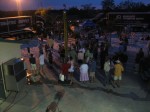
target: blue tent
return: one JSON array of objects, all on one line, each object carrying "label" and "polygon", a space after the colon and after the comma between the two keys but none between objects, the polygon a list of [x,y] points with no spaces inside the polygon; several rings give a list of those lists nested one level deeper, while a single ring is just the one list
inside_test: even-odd
[{"label": "blue tent", "polygon": [[39,41],[37,40],[31,40],[29,43],[29,47],[32,48],[30,47],[35,47],[39,45]]},{"label": "blue tent", "polygon": [[19,47],[22,49],[28,48],[30,46],[27,44],[23,44]]},{"label": "blue tent", "polygon": [[81,25],[83,27],[96,27],[96,24],[92,22],[94,21],[89,20],[84,21]]},{"label": "blue tent", "polygon": [[22,49],[26,48],[30,48],[38,46],[39,44],[38,40],[34,40],[36,39],[32,40],[29,40],[29,42],[21,45],[20,48]]}]

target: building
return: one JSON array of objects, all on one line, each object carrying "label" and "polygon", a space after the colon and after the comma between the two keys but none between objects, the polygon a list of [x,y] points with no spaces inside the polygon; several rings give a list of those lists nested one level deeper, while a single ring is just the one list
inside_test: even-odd
[{"label": "building", "polygon": [[32,29],[31,31],[32,25],[32,17],[30,16],[17,16],[15,17],[10,17],[0,18],[0,38],[5,38],[3,39],[10,38],[11,38],[15,40],[19,40],[24,38],[31,37],[31,36],[33,33]]}]

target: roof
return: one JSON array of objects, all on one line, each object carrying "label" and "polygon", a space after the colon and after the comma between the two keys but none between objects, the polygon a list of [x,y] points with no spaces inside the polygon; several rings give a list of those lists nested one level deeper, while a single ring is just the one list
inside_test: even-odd
[{"label": "roof", "polygon": [[30,17],[32,16],[16,16],[14,17],[10,17],[0,18],[0,20],[9,19],[21,18],[25,18]]},{"label": "roof", "polygon": [[96,25],[93,21],[89,20],[84,21],[81,25],[83,27],[89,27],[87,26],[91,27],[95,27]]},{"label": "roof", "polygon": [[8,37],[14,35],[22,34],[26,33],[30,33],[35,34],[37,32],[33,30],[27,27],[27,28],[22,29],[13,31],[0,33],[0,37]]},{"label": "roof", "polygon": [[18,44],[29,43],[27,41],[21,40],[5,40],[0,38],[0,42],[15,43]]}]

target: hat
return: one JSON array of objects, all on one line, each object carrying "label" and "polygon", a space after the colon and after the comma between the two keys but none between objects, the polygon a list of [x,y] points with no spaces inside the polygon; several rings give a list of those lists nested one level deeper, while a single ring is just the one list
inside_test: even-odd
[{"label": "hat", "polygon": [[116,63],[120,63],[120,60],[117,60]]}]

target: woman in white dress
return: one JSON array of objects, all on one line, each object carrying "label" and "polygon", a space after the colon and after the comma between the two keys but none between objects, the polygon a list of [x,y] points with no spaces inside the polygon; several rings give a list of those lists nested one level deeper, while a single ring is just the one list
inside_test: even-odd
[{"label": "woman in white dress", "polygon": [[79,70],[80,68],[80,81],[83,82],[89,81],[88,68],[89,70],[88,64],[87,64],[84,62],[83,62],[80,67]]}]

